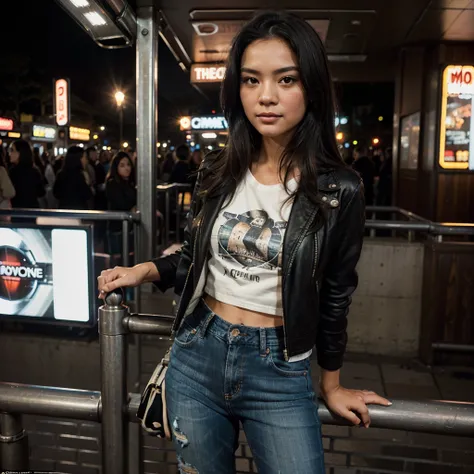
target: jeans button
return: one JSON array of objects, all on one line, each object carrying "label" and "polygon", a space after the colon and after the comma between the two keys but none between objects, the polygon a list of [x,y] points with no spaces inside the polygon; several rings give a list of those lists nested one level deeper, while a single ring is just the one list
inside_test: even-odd
[{"label": "jeans button", "polygon": [[236,328],[231,331],[231,336],[233,337],[237,337],[240,333],[239,329]]}]

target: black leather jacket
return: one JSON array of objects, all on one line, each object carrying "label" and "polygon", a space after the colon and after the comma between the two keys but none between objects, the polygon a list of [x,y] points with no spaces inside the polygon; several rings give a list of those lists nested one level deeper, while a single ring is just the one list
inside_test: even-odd
[{"label": "black leather jacket", "polygon": [[[282,294],[285,343],[285,359],[306,352],[316,346],[318,364],[326,370],[338,370],[342,365],[347,339],[347,315],[351,301],[351,296],[356,288],[358,280],[355,268],[361,252],[365,219],[365,208],[363,186],[357,174],[349,168],[340,168],[320,174],[318,184],[322,205],[316,208],[302,192],[298,192],[292,207],[283,242]],[[181,250],[175,254],[154,260],[160,275],[160,281],[154,283],[163,291],[174,286],[177,294],[181,296],[176,315],[173,331],[178,329],[189,305],[201,295],[194,295],[202,272],[207,270],[211,231],[217,216],[226,198],[226,194],[206,198],[203,203],[197,196],[200,184],[200,177],[198,177],[185,231],[185,241]]]}]

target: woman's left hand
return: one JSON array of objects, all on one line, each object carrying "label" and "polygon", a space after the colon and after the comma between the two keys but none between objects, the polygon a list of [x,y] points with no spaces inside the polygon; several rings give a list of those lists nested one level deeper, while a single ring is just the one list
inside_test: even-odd
[{"label": "woman's left hand", "polygon": [[[329,391],[321,390],[321,394],[325,401],[330,411],[350,421],[355,425],[358,425],[362,422],[367,429],[370,424],[370,418],[367,406],[369,404],[375,404],[387,406],[393,405],[390,401],[380,396],[372,391],[347,389],[339,385]],[[360,416],[360,418],[353,412],[356,411]]]}]

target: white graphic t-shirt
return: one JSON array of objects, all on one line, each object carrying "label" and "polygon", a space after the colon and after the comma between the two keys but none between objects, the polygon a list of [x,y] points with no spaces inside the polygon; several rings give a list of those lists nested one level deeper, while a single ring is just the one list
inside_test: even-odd
[{"label": "white graphic t-shirt", "polygon": [[[221,210],[215,222],[211,236],[211,256],[208,264],[209,270],[205,288],[205,292],[219,301],[253,311],[282,316],[282,256],[283,240],[292,204],[291,200],[287,203],[288,196],[283,184],[267,185],[260,184],[249,170],[245,178],[239,185],[231,202]],[[292,179],[287,186],[290,193],[297,189],[297,180]]]}]

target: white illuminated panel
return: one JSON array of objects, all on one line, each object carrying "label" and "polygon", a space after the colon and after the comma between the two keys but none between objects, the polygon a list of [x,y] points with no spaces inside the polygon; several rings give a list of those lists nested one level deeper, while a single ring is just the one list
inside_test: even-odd
[{"label": "white illuminated panel", "polygon": [[52,237],[54,300],[54,311],[55,319],[82,322],[88,322],[89,316],[88,264],[87,245],[87,235],[85,230],[61,229],[52,229]]},{"label": "white illuminated panel", "polygon": [[84,14],[84,15],[91,24],[93,26],[99,26],[106,25],[107,22],[105,21],[103,17],[96,12],[89,12]]},{"label": "white illuminated panel", "polygon": [[86,0],[70,0],[72,4],[78,8],[82,8],[87,7],[90,5],[88,1]]}]

